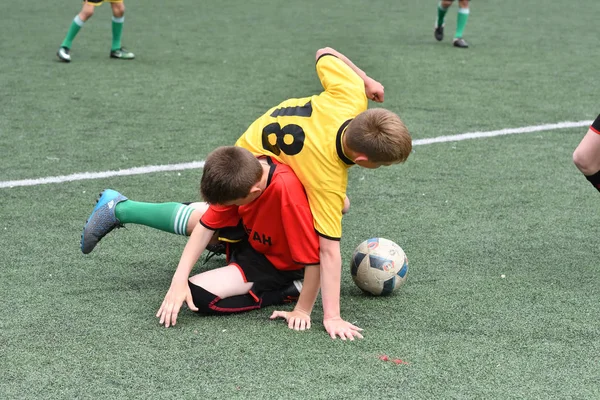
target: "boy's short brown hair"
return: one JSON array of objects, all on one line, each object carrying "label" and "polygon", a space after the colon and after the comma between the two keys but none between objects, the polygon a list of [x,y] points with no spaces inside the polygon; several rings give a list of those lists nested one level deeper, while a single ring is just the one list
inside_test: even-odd
[{"label": "boy's short brown hair", "polygon": [[200,185],[200,191],[203,198],[208,204],[222,204],[244,198],[249,195],[251,188],[260,181],[263,175],[263,169],[261,164],[255,156],[249,151],[243,148],[234,146],[224,146],[216,149],[209,154],[206,159]]},{"label": "boy's short brown hair", "polygon": [[375,108],[364,111],[352,120],[347,129],[345,135],[346,144],[350,150],[364,154],[371,162],[387,162],[396,163],[406,161],[412,149],[412,141],[410,133],[398,115],[388,110],[380,108]]}]

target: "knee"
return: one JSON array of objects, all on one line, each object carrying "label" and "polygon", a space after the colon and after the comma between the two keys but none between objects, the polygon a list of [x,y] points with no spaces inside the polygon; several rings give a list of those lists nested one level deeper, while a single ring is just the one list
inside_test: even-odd
[{"label": "knee", "polygon": [[214,304],[221,299],[220,298],[202,287],[195,284],[190,280],[188,283],[192,295],[192,299],[194,304],[198,309],[197,313],[208,314],[214,314],[215,312]]},{"label": "knee", "polygon": [[452,4],[454,0],[442,0],[441,3],[443,8],[449,8]]},{"label": "knee", "polygon": [[89,7],[91,8],[84,8],[79,14],[79,18],[83,21],[85,22],[86,21],[93,16],[94,12],[94,7]]},{"label": "knee", "polygon": [[459,0],[459,7],[462,8],[468,8],[469,6],[469,0]]},{"label": "knee", "polygon": [[119,18],[123,16],[125,12],[125,7],[124,3],[120,2],[122,3],[112,3],[112,7],[113,15],[114,17]]}]

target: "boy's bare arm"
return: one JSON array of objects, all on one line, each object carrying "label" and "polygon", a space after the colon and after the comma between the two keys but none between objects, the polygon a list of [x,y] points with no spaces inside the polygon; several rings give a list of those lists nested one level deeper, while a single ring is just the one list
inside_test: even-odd
[{"label": "boy's bare arm", "polygon": [[324,54],[332,54],[341,60],[353,70],[364,82],[366,96],[371,100],[378,102],[384,102],[384,87],[382,84],[371,78],[362,70],[354,64],[351,60],[341,53],[330,47],[324,47],[316,51],[316,61]]},{"label": "boy's bare arm", "polygon": [[340,315],[340,299],[341,269],[342,265],[340,244],[339,241],[331,240],[320,237],[321,285],[321,290],[324,314],[324,318],[323,322],[326,330],[333,339],[338,336],[344,340],[349,339],[354,341],[354,337],[362,338],[363,337],[360,333],[362,329],[342,319]]},{"label": "boy's bare arm", "polygon": [[214,232],[208,229],[201,224],[197,224],[192,233],[185,247],[175,273],[174,274],[171,285],[155,317],[160,318],[159,323],[167,327],[176,324],[178,314],[184,301],[193,312],[199,310],[193,303],[191,292],[189,288],[188,281],[189,276],[195,264],[211,239]]}]

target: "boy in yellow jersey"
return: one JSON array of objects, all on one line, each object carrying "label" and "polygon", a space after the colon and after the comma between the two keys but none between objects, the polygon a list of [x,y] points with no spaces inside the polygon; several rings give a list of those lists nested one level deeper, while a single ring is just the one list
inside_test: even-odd
[{"label": "boy in yellow jersey", "polygon": [[84,0],[82,9],[78,15],[76,15],[57,53],[58,58],[62,61],[69,63],[71,60],[70,50],[72,46],[72,42],[85,22],[94,15],[95,7],[103,4],[103,2],[110,2],[113,14],[112,21],[112,42],[110,56],[112,58],[128,60],[134,59],[135,55],[122,47],[121,42],[122,33],[124,22],[124,16],[125,8],[123,0]]},{"label": "boy in yellow jersey", "polygon": [[324,91],[311,97],[289,99],[274,107],[256,120],[238,140],[236,144],[256,154],[268,155],[291,167],[305,187],[314,220],[314,226],[319,236],[321,268],[321,286],[324,315],[324,326],[331,337],[349,338],[360,337],[357,327],[342,319],[340,315],[340,289],[342,261],[340,247],[342,213],[349,205],[346,195],[348,169],[355,164],[369,169],[404,162],[412,150],[411,136],[400,118],[393,112],[379,108],[367,110],[368,99],[378,102],[384,101],[384,87],[378,82],[369,77],[346,57],[332,48],[323,48],[316,52],[316,69]]}]

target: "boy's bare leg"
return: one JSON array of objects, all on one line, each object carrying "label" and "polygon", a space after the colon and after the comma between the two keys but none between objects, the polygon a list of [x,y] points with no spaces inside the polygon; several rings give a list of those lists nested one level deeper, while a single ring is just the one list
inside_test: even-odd
[{"label": "boy's bare leg", "polygon": [[235,265],[230,265],[219,268],[200,273],[189,278],[189,281],[193,284],[201,287],[222,299],[234,296],[246,294],[249,292],[252,287],[252,283],[245,282],[240,270]]}]

